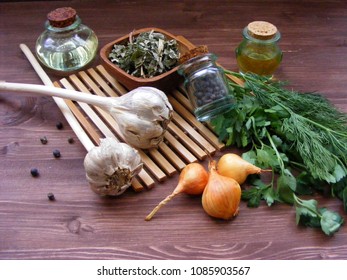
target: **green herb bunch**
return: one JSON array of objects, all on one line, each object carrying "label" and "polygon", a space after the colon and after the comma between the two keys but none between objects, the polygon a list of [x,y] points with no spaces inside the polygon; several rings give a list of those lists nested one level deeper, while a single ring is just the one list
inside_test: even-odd
[{"label": "green herb bunch", "polygon": [[167,40],[164,34],[152,31],[140,33],[137,37],[133,38],[131,36],[127,45],[114,45],[109,55],[110,61],[118,66],[129,74],[136,77],[149,78],[162,74],[170,70],[176,66],[180,55],[177,41],[173,39]]},{"label": "green herb bunch", "polygon": [[[275,202],[285,202],[295,205],[298,217],[296,222],[303,221],[305,225],[323,227],[318,221],[323,216],[318,208],[311,207],[312,212],[303,210],[306,204],[294,195],[310,194],[330,187],[332,196],[340,198],[343,202],[344,208],[347,213],[347,115],[339,111],[323,96],[313,93],[299,93],[285,88],[285,83],[249,73],[244,75],[225,70],[226,75],[233,75],[245,81],[243,87],[230,79],[229,83],[233,96],[236,101],[236,106],[226,113],[213,119],[211,123],[219,137],[225,144],[250,149],[241,156],[251,163],[262,168],[272,168],[273,172],[271,183],[266,183],[257,178],[253,180],[251,188],[243,189],[242,198],[247,201],[249,207],[257,207],[262,199],[270,206]],[[324,209],[324,229],[325,234],[331,234],[338,230],[343,220],[338,214]],[[306,221],[308,216],[310,221]]]}]

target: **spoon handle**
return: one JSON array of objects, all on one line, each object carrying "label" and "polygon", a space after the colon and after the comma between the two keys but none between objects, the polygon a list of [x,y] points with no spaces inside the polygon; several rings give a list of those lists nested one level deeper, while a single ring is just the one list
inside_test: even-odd
[{"label": "spoon handle", "polygon": [[54,87],[49,87],[42,85],[31,84],[19,83],[12,83],[8,82],[0,81],[0,90],[4,90],[9,91],[21,93],[32,93],[36,94],[49,96],[78,101],[97,106],[102,107],[107,107],[107,102],[106,97],[99,96],[95,95],[86,94],[78,91],[60,88]]}]

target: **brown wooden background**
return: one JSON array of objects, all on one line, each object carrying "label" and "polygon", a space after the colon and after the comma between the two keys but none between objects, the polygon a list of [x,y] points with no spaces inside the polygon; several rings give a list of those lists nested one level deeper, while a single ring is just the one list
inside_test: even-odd
[{"label": "brown wooden background", "polygon": [[[250,209],[242,202],[239,216],[231,222],[218,221],[207,216],[203,211],[199,197],[179,196],[172,201],[150,222],[145,222],[144,218],[158,201],[171,192],[177,181],[177,175],[157,185],[152,190],[136,193],[130,190],[118,198],[101,198],[91,191],[85,178],[83,161],[86,151],[80,143],[68,144],[67,139],[74,135],[52,98],[30,96],[26,97],[0,92],[0,259],[347,259],[347,226],[343,227],[334,237],[328,237],[318,230],[295,226],[295,209],[286,205],[276,205],[270,208],[264,205],[256,209]],[[347,112],[347,3],[343,0],[337,1],[243,1],[100,1],[31,1],[18,2],[10,1],[0,3],[0,79],[12,82],[43,84],[20,50],[18,45],[25,42],[33,51],[36,39],[42,31],[46,13],[55,8],[67,5],[76,8],[84,23],[93,28],[99,38],[100,46],[135,29],[154,26],[185,37],[195,44],[207,44],[210,50],[219,56],[218,62],[232,70],[237,70],[234,54],[234,50],[241,39],[241,31],[248,22],[255,20],[266,20],[275,24],[282,33],[281,47],[284,53],[283,63],[276,74],[278,78],[289,81],[296,90],[321,92],[342,110]],[[346,218],[340,201],[317,196],[320,203],[340,213]],[[33,167],[37,167],[41,174],[39,178],[32,178],[29,171]],[[56,148],[60,149],[62,156],[59,160],[52,158],[52,150]],[[42,145],[38,139],[45,135],[49,139],[48,145]],[[54,202],[47,200],[47,192],[53,192],[56,198]],[[55,126],[57,121],[64,122],[64,130],[57,130]],[[61,78],[48,72],[53,81]],[[92,66],[97,66],[101,62],[97,59]]]}]

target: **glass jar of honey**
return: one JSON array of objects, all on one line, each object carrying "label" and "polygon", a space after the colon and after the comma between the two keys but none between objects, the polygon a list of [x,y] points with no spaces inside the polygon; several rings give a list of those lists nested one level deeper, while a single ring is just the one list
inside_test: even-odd
[{"label": "glass jar of honey", "polygon": [[263,21],[255,21],[248,24],[243,30],[242,34],[243,36],[243,40],[236,49],[236,57],[240,72],[243,73],[251,72],[259,75],[268,76],[272,76],[273,74],[280,64],[282,59],[282,52],[278,44],[281,37],[281,34],[273,24]]}]

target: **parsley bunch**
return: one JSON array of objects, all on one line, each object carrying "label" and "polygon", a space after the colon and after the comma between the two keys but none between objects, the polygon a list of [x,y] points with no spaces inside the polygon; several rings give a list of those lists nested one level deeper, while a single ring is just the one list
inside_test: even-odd
[{"label": "parsley bunch", "polygon": [[180,55],[178,48],[178,44],[176,40],[167,40],[163,33],[151,31],[140,33],[134,40],[131,36],[127,45],[114,45],[109,55],[110,61],[118,66],[126,72],[136,77],[149,78],[162,74],[170,70],[176,66]]},{"label": "parsley bunch", "polygon": [[273,168],[271,183],[265,183],[257,178],[253,182],[253,187],[243,190],[242,198],[248,201],[248,206],[257,207],[261,200],[265,200],[269,206],[276,202],[295,203],[295,194],[309,194],[326,187],[330,187],[332,195],[340,198],[343,202],[345,210],[347,211],[347,115],[339,111],[325,98],[318,94],[310,93],[300,93],[286,89],[284,83],[253,74],[247,74],[243,75],[225,70],[226,75],[233,75],[243,80],[245,85],[241,86],[230,79],[229,83],[233,96],[236,101],[236,106],[226,113],[212,120],[212,125],[222,141],[229,145],[250,149],[241,156],[249,162],[262,168]]}]

